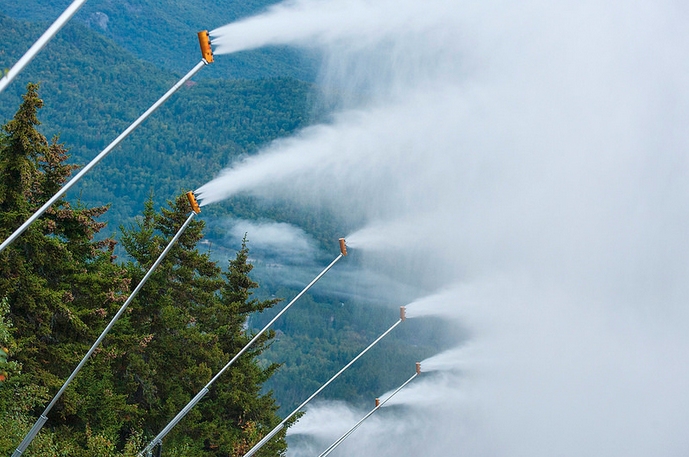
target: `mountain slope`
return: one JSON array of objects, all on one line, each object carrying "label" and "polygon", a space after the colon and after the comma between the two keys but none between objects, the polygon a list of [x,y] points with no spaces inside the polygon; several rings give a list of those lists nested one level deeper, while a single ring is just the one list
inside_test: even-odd
[{"label": "mountain slope", "polygon": [[[200,78],[213,70],[215,62],[176,94],[76,186],[70,197],[80,196],[89,205],[113,204],[103,219],[109,220],[108,234],[140,215],[146,198],[154,190],[156,206],[186,189],[195,189],[236,157],[256,152],[260,146],[276,138],[285,136],[313,122],[309,101],[317,87],[288,77],[231,81]],[[136,58],[111,40],[74,21],[66,26],[0,97],[0,122],[12,118],[27,82],[40,81],[45,107],[40,114],[42,132],[48,136],[58,134],[72,151],[71,163],[87,163],[182,76]],[[340,297],[323,287],[318,297],[308,296],[275,325],[282,335],[261,360],[266,363],[277,362],[286,364],[268,385],[285,408],[281,413],[285,414],[397,319],[397,309],[380,308]],[[439,323],[411,320],[325,393],[323,397],[367,401],[406,379],[414,362],[432,354],[441,343],[437,337]],[[324,210],[310,213],[294,203],[267,204],[246,198],[234,198],[224,204],[204,206],[203,217],[214,222],[210,227],[213,250],[226,260],[227,256],[220,245],[227,227],[223,218],[229,215],[249,219],[265,219],[296,224],[329,249],[324,255],[329,263],[337,235],[343,235],[347,228]],[[0,16],[0,68],[12,65],[25,49],[21,47],[42,34],[46,24],[27,23]],[[287,271],[300,268],[294,265],[276,265],[280,277],[273,282],[259,277],[261,292],[269,297],[293,297],[303,285],[301,280],[290,282]],[[258,316],[252,326],[260,328],[272,315]],[[195,56],[181,71],[186,71],[198,60]]]},{"label": "mountain slope", "polygon": [[[276,0],[236,0],[230,1],[212,0],[201,2],[186,2],[178,0],[134,0],[121,2],[110,0],[88,0],[71,21],[86,25],[100,34],[112,40],[139,58],[174,71],[185,71],[201,59],[196,33],[201,30],[211,30],[240,18],[254,14],[277,2]],[[285,76],[312,81],[314,72],[313,60],[294,50],[283,48],[272,48],[218,57],[216,64],[201,78],[253,78]],[[43,30],[56,19],[72,0],[57,0],[49,2],[37,0],[26,0],[19,2],[0,0],[0,12],[15,19],[34,22],[44,20]],[[19,43],[24,52],[34,41],[24,40]]]},{"label": "mountain slope", "polygon": [[[260,145],[308,124],[308,98],[314,86],[291,78],[225,81],[207,79],[190,83],[176,94],[126,139],[75,187],[88,204],[116,203],[109,212],[112,229],[140,212],[144,201],[154,188],[157,202],[171,198],[185,188],[196,188],[239,155],[255,152]],[[49,136],[56,135],[71,148],[71,163],[86,164],[168,89],[180,76],[135,58],[111,41],[78,24],[68,24],[0,97],[0,120],[12,118],[27,82],[41,81],[40,94],[46,103],[40,114],[44,133]],[[17,42],[24,36],[38,36],[43,26],[0,17],[0,67],[8,66],[19,58]]]}]

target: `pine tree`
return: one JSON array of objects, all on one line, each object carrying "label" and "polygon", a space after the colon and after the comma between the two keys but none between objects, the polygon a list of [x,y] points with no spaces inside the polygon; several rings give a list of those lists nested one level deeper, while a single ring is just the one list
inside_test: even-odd
[{"label": "pine tree", "polygon": [[[134,455],[144,437],[158,432],[251,337],[243,327],[249,315],[273,306],[277,300],[257,301],[250,296],[257,285],[249,277],[248,249],[245,242],[226,272],[196,247],[202,238],[203,222],[195,219],[50,414],[49,421],[25,455],[78,457]],[[116,262],[113,239],[95,240],[104,223],[96,219],[107,211],[106,207],[89,208],[62,198],[0,255],[0,364],[0,425],[5,434],[0,437],[0,453],[10,454],[49,401],[138,282],[188,216],[188,203],[182,196],[157,213],[149,200],[137,225],[123,231],[122,242],[132,260],[123,265]],[[259,367],[254,358],[268,346],[273,335],[267,334],[225,374],[193,412],[169,436],[165,444],[187,456],[242,455],[258,438],[279,422],[272,394],[261,394],[261,387],[278,366]],[[29,85],[21,107],[0,135],[0,238],[5,238],[61,187],[76,167],[67,163],[67,150],[57,137],[49,141],[38,132],[38,111],[42,105],[35,85]],[[286,448],[283,432],[260,455],[283,455]]]},{"label": "pine tree", "polygon": [[[22,374],[7,384],[18,396],[27,389],[41,391],[40,400],[31,405],[29,413],[36,417],[76,365],[126,296],[128,284],[124,269],[115,263],[113,239],[97,241],[93,238],[105,225],[97,220],[107,207],[90,208],[61,199],[0,255],[0,295],[10,306],[9,319],[14,327],[16,347],[12,358],[22,366]],[[37,93],[38,85],[29,84],[24,100],[14,118],[5,125],[0,140],[0,235],[4,239],[65,183],[74,167],[65,163],[68,157],[66,150],[56,137],[50,143],[36,130],[39,123],[37,114],[43,103]],[[75,433],[90,428],[100,431],[111,418],[103,418],[103,392],[94,392],[93,385],[106,389],[110,384],[108,370],[96,369],[91,364],[82,373],[99,381],[87,385],[80,379],[64,395],[51,414],[52,422],[69,426]],[[112,417],[118,417],[116,408],[127,409],[124,397],[111,400]]]},{"label": "pine tree", "polygon": [[36,164],[38,156],[42,154],[47,147],[47,139],[36,130],[36,126],[40,124],[37,118],[37,112],[44,105],[37,93],[38,85],[30,83],[27,87],[27,92],[23,97],[24,101],[12,120],[7,123],[2,129],[4,134],[0,140],[0,168],[3,178],[0,182],[0,212],[2,219],[3,239],[12,232],[7,230],[9,224],[16,222],[17,226],[22,222],[29,209],[32,186],[38,172]]},{"label": "pine tree", "polygon": [[[248,276],[253,266],[247,263],[248,249],[245,243],[224,274],[208,253],[200,253],[196,248],[202,237],[203,221],[194,220],[142,290],[126,319],[126,329],[117,336],[126,354],[121,359],[122,391],[131,392],[129,401],[145,411],[142,417],[145,431],[152,436],[160,431],[249,340],[243,326],[249,314],[262,311],[274,305],[278,300],[257,301],[251,298],[251,291],[258,286]],[[263,336],[254,349],[240,358],[201,401],[166,438],[165,447],[185,449],[184,456],[243,455],[242,449],[260,433],[275,426],[280,420],[271,394],[261,395],[261,386],[276,369],[277,364],[261,369],[253,359],[267,347],[273,333]],[[133,227],[123,228],[122,244],[134,260],[127,265],[135,283],[139,281],[188,216],[190,209],[183,195],[156,214],[151,201],[147,203],[143,216]],[[281,455],[287,447],[283,439],[278,439],[272,446],[270,455]]]},{"label": "pine tree", "polygon": [[[228,375],[210,392],[208,402],[201,406],[202,412],[208,419],[204,426],[210,444],[215,444],[221,449],[230,450],[229,455],[241,457],[264,435],[280,422],[272,393],[261,395],[261,387],[279,367],[278,363],[262,368],[254,361],[269,345],[274,336],[272,330],[260,337],[251,349],[235,362]],[[221,292],[221,299],[200,318],[201,323],[218,336],[218,344],[226,356],[223,364],[242,349],[254,336],[243,328],[250,314],[264,311],[280,301],[275,299],[261,301],[252,298],[252,293],[259,285],[248,276],[253,267],[248,261],[249,251],[245,237],[235,259],[229,261],[228,271],[224,275],[226,279]],[[284,434],[267,445],[260,455],[281,455],[286,449]],[[226,434],[227,424],[232,424],[234,429],[232,434]]]}]

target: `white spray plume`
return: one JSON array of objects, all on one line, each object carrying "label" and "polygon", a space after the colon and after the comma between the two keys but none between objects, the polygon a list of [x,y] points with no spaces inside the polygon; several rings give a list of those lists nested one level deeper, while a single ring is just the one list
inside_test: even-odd
[{"label": "white spray plume", "polygon": [[288,435],[311,435],[319,438],[330,439],[335,439],[350,428],[352,424],[356,423],[366,412],[355,409],[343,402],[337,402],[321,401],[307,408],[308,413],[302,418],[298,420],[296,424],[288,429]]},{"label": "white spray plume", "polygon": [[451,403],[455,407],[460,408],[466,401],[466,391],[462,391],[461,386],[457,384],[457,377],[445,372],[431,377],[421,377],[411,383],[393,397],[389,398],[394,391],[394,389],[380,396],[381,402],[387,401],[383,407],[387,408],[399,405],[410,406],[420,408],[436,409],[440,407],[445,408],[449,408]]},{"label": "white spray plume", "polygon": [[249,18],[215,29],[210,33],[213,38],[212,44],[216,46],[214,53],[219,54],[233,53],[273,45],[296,45],[304,47],[321,47],[326,44],[341,43],[363,47],[386,38],[393,39],[398,38],[398,31],[402,27],[419,32],[434,26],[434,19],[424,20],[436,4],[447,8],[447,2],[440,0],[428,0],[423,3],[410,1],[399,10],[397,0],[379,0],[375,2],[361,0],[333,1],[305,0],[307,1],[289,1],[270,7],[266,13],[256,17]]},{"label": "white spray plume", "polygon": [[[317,126],[266,148],[262,154],[238,163],[199,191],[206,204],[242,191],[266,198],[291,198],[312,206],[326,206],[369,223],[347,241],[365,253],[365,262],[427,290],[456,290],[445,302],[450,313],[467,325],[480,348],[481,368],[435,373],[392,400],[403,402],[378,417],[381,427],[366,426],[342,446],[344,455],[580,456],[683,456],[689,454],[689,392],[684,384],[689,375],[689,144],[689,52],[688,5],[675,1],[572,0],[509,2],[502,0],[303,1],[288,2],[258,17],[219,29],[214,35],[218,50],[234,39],[236,50],[271,44],[290,44],[318,49],[325,56],[321,82],[343,96],[340,106],[347,107],[326,126]],[[442,390],[445,402],[437,408],[423,408],[410,395]]]},{"label": "white spray plume", "polygon": [[428,373],[438,371],[471,370],[476,370],[476,367],[481,364],[481,360],[485,360],[485,355],[477,343],[471,342],[469,344],[451,349],[438,354],[426,359],[421,362],[421,369],[423,373]]},{"label": "white spray plume", "polygon": [[462,312],[461,307],[457,302],[461,300],[459,297],[463,295],[461,286],[454,286],[443,291],[416,300],[405,306],[407,317],[439,316],[459,318]]}]

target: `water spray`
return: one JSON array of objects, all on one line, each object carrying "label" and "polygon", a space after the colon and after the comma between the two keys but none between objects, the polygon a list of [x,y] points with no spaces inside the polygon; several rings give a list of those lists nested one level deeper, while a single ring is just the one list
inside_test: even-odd
[{"label": "water spray", "polygon": [[386,399],[381,402],[379,398],[375,398],[375,408],[373,409],[351,428],[326,449],[319,457],[325,457],[331,453],[336,448],[355,431],[357,430],[360,425],[382,407],[394,396],[419,375],[421,374],[420,363],[416,363],[416,373],[389,395]]},{"label": "water spray", "polygon": [[0,253],[18,237],[49,208],[59,199],[87,173],[113,150],[122,141],[128,136],[191,78],[204,67],[213,61],[213,55],[210,46],[210,41],[207,30],[198,33],[203,59],[195,66],[159,99],[113,141],[99,154],[93,159],[68,182],[39,209],[4,241],[0,246]]},{"label": "water spray", "polygon": [[195,215],[199,213],[200,211],[193,192],[187,192],[187,196],[192,210],[186,220],[168,244],[124,303],[74,370],[57,393],[36,422],[13,453],[11,457],[20,457],[41,429],[48,419],[48,414],[93,353],[139,292],[155,270],[157,268],[191,222]]},{"label": "water spray", "polygon": [[54,36],[71,18],[81,7],[87,0],[75,0],[56,20],[44,33],[0,80],[0,91],[1,93],[35,56]]},{"label": "water spray", "polygon": [[339,240],[341,253],[319,274],[288,304],[243,347],[187,404],[164,428],[138,455],[140,457],[144,456],[148,457],[152,456],[153,449],[157,446],[162,446],[162,441],[165,437],[186,414],[208,393],[210,388],[221,375],[241,356],[270,328],[275,321],[279,318],[321,278],[343,257],[347,255],[344,237]]},{"label": "water spray", "polygon": [[[254,454],[284,428],[289,419],[299,412],[304,407],[323,390],[367,352],[405,320],[403,316],[393,325],[360,353],[324,384],[315,392],[292,412],[287,417],[262,439],[250,450],[242,457],[249,457]],[[401,315],[404,316],[404,306],[401,309]]]}]

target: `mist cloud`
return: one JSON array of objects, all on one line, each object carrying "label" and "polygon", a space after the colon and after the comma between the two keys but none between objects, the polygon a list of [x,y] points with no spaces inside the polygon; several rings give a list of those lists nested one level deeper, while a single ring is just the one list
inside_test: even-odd
[{"label": "mist cloud", "polygon": [[[242,191],[268,199],[289,198],[312,207],[325,206],[368,223],[351,236],[352,249],[361,249],[367,265],[426,290],[455,290],[443,304],[471,330],[477,351],[468,367],[426,377],[377,418],[379,426],[367,424],[342,447],[352,455],[580,456],[679,456],[688,454],[689,394],[684,384],[689,374],[689,152],[688,6],[676,1],[527,1],[516,4],[502,1],[355,1],[288,2],[255,19],[216,31],[216,44],[254,29],[265,38],[241,45],[288,44],[316,48],[325,56],[320,83],[337,91],[341,108],[328,125],[317,126],[267,147],[263,154],[241,161],[198,191],[205,204]],[[435,408],[422,407],[414,395],[445,399]],[[279,25],[288,19],[294,25],[282,35]]]},{"label": "mist cloud", "polygon": [[314,240],[300,228],[287,223],[279,223],[271,221],[252,221],[241,219],[231,219],[220,222],[223,231],[230,245],[237,246],[246,235],[252,257],[265,261],[289,264],[301,264],[313,262],[316,251]]}]

